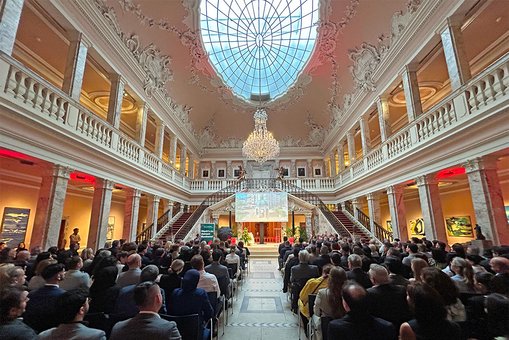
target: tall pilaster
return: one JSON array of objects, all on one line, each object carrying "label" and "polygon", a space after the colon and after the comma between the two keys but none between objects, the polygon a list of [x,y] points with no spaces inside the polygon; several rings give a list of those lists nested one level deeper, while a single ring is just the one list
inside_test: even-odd
[{"label": "tall pilaster", "polygon": [[456,17],[449,17],[440,32],[441,39],[447,67],[452,90],[456,90],[468,81],[471,77],[469,62],[466,55],[462,31],[461,30],[462,20],[460,16]]},{"label": "tall pilaster", "polygon": [[231,160],[227,160],[226,173],[226,178],[229,179],[233,177],[232,170],[232,162]]},{"label": "tall pilaster", "polygon": [[160,158],[162,158],[163,149],[164,141],[164,135],[165,125],[163,121],[159,120],[158,120],[156,124],[155,141],[155,155]]},{"label": "tall pilaster", "polygon": [[297,160],[293,159],[291,161],[291,167],[290,171],[291,171],[290,177],[294,177],[293,178],[297,177],[296,161]]},{"label": "tall pilaster", "polygon": [[312,165],[312,160],[310,159],[308,159],[307,162],[306,177],[308,177],[310,178],[314,176]]},{"label": "tall pilaster", "polygon": [[418,187],[420,202],[424,225],[425,235],[427,239],[432,240],[436,239],[437,240],[445,241],[446,239],[445,225],[438,186],[438,182],[435,180],[433,175],[424,175],[416,178],[416,183]]},{"label": "tall pilaster", "polygon": [[217,173],[216,162],[217,161],[213,160],[212,159],[211,164],[210,179],[214,179],[217,178]]},{"label": "tall pilaster", "polygon": [[414,64],[410,64],[406,65],[401,75],[403,82],[403,88],[405,97],[408,119],[409,123],[410,122],[414,121],[418,116],[422,114],[422,108],[419,89],[417,79],[417,73],[418,65]]},{"label": "tall pilaster", "polygon": [[355,219],[359,220],[359,210],[361,210],[361,204],[360,199],[356,198],[355,198],[351,200],[354,214]]},{"label": "tall pilaster", "polygon": [[506,217],[502,192],[497,172],[496,158],[476,158],[466,162],[465,166],[477,223],[488,240],[492,240],[495,245],[505,244],[509,244],[509,230]]},{"label": "tall pilaster", "polygon": [[64,166],[55,164],[51,168],[44,171],[37,205],[35,215],[34,225],[31,238],[31,247],[36,246],[41,246],[45,251],[51,246],[56,246],[58,240],[68,182],[72,170]]},{"label": "tall pilaster", "polygon": [[157,232],[157,227],[158,213],[159,207],[160,197],[156,195],[152,195],[154,196],[149,197],[147,207],[147,214],[146,225],[147,229],[152,224],[152,228],[151,237],[154,237]]},{"label": "tall pilaster", "polygon": [[312,221],[312,212],[308,212],[310,213],[304,213],[306,226],[306,232],[308,237],[308,241],[310,240],[314,233],[313,234]]},{"label": "tall pilaster", "polygon": [[24,1],[22,0],[3,0],[3,4],[0,0],[0,51],[8,55],[12,55],[12,53],[15,42],[17,32]]},{"label": "tall pilaster", "polygon": [[173,212],[174,202],[169,199],[165,199],[161,202],[163,202],[163,211],[167,213],[169,221],[172,218],[173,214]]},{"label": "tall pilaster", "polygon": [[177,147],[178,141],[176,135],[171,135],[170,148],[170,162],[176,169],[176,163]]},{"label": "tall pilaster", "polygon": [[186,167],[187,151],[187,147],[183,144],[181,145],[180,162],[180,173],[183,175],[187,174],[186,173]]},{"label": "tall pilaster", "polygon": [[88,49],[90,45],[84,38],[83,34],[75,31],[71,34],[64,75],[62,90],[68,94],[74,99],[79,100],[81,95],[82,84],[84,75]]},{"label": "tall pilaster", "polygon": [[123,97],[125,86],[125,81],[120,74],[111,74],[111,85],[108,109],[107,121],[111,124],[116,128],[119,128],[120,124],[121,112]]},{"label": "tall pilaster", "polygon": [[110,214],[112,194],[113,182],[109,180],[98,178],[97,177],[94,186],[94,190],[90,223],[87,246],[93,249],[98,249],[104,247],[106,241],[108,225],[108,219]]},{"label": "tall pilaster", "polygon": [[370,229],[373,234],[375,233],[375,222],[379,223],[380,224],[381,223],[380,219],[381,215],[380,202],[380,195],[377,193],[368,193],[367,196],[368,208],[370,220]]},{"label": "tall pilaster", "polygon": [[334,151],[332,151],[329,157],[330,163],[330,177],[335,177],[337,175],[336,170],[336,166],[335,155]]},{"label": "tall pilaster", "polygon": [[189,154],[188,171],[188,176],[190,179],[194,179],[195,177],[195,157],[193,154]]},{"label": "tall pilaster", "polygon": [[363,155],[365,155],[371,151],[371,139],[369,125],[369,115],[365,115],[361,117],[360,118],[359,123],[360,127],[361,137],[362,149]]},{"label": "tall pilaster", "polygon": [[356,152],[354,135],[353,131],[348,131],[346,135],[347,137],[348,150],[348,154],[350,165],[353,164],[356,158]]},{"label": "tall pilaster", "polygon": [[126,192],[126,198],[124,208],[124,222],[122,238],[123,238],[128,242],[132,242],[136,240],[138,224],[139,211],[141,194],[141,190],[137,189],[131,189]]},{"label": "tall pilaster", "polygon": [[408,231],[407,227],[405,206],[404,202],[403,193],[403,188],[400,186],[392,185],[387,188],[388,202],[390,212],[392,229],[394,238],[398,238],[403,241],[408,240]]},{"label": "tall pilaster", "polygon": [[340,142],[337,148],[338,158],[338,171],[340,172],[344,170],[345,168],[344,148],[344,146],[343,141],[340,141]]},{"label": "tall pilaster", "polygon": [[388,96],[379,96],[377,99],[377,105],[378,119],[380,131],[381,139],[381,143],[385,142],[392,132],[389,122],[390,115],[389,111]]},{"label": "tall pilaster", "polygon": [[137,113],[136,128],[136,133],[137,139],[139,143],[143,148],[145,144],[146,129],[147,125],[147,120],[149,108],[149,106],[145,101],[139,108]]}]

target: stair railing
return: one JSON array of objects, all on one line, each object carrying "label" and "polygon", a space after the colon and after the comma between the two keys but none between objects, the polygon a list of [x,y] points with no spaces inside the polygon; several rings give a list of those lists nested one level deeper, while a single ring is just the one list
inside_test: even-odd
[{"label": "stair railing", "polygon": [[[381,226],[378,223],[374,222],[374,228],[373,233],[376,238],[381,241],[385,239],[389,240],[391,242],[393,241],[393,237],[392,233],[386,230]],[[358,220],[366,229],[371,230],[371,222],[370,217],[366,215],[363,211],[357,208]]]},{"label": "stair railing", "polygon": [[[154,225],[154,223],[152,223],[138,234],[136,238],[136,242],[139,243],[146,240],[150,240],[152,236],[152,229]],[[173,216],[171,217],[169,216],[170,212],[171,209],[169,209],[163,213],[157,220],[155,223],[157,223],[156,233],[160,231],[168,222]]]},{"label": "stair railing", "polygon": [[354,212],[353,205],[351,201],[346,201],[345,204],[345,209],[353,216],[354,216]]}]

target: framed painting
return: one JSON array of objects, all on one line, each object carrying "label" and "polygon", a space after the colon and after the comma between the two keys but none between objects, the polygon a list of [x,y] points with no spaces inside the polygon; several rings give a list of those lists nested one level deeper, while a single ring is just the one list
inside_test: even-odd
[{"label": "framed painting", "polygon": [[392,233],[393,231],[392,226],[392,222],[391,220],[387,220],[386,223],[386,230]]},{"label": "framed painting", "polygon": [[448,217],[445,219],[446,223],[447,235],[454,237],[473,237],[473,231],[470,216],[458,216],[456,217]]},{"label": "framed painting", "polygon": [[204,169],[203,171],[202,169],[202,178],[209,178],[209,171],[208,169]]},{"label": "framed painting", "polygon": [[423,218],[417,218],[417,219],[409,221],[409,225],[412,237],[413,236],[424,236],[425,234],[424,227],[424,223]]},{"label": "framed painting", "polygon": [[113,240],[114,236],[115,218],[115,216],[109,216],[108,220],[107,233],[107,240],[109,241]]},{"label": "framed painting", "polygon": [[24,242],[25,238],[26,231],[29,219],[30,209],[24,208],[5,207],[4,209],[0,231],[0,241],[5,242],[7,246],[12,248],[16,247],[20,242]]},{"label": "framed painting", "polygon": [[318,167],[314,168],[314,176],[317,177],[321,177],[322,175],[322,171],[321,167]]},{"label": "framed painting", "polygon": [[217,178],[225,178],[225,173],[226,173],[225,169],[218,169],[217,172]]},{"label": "framed painting", "polygon": [[303,167],[298,167],[297,169],[297,173],[298,177],[305,177],[306,175],[306,169]]}]

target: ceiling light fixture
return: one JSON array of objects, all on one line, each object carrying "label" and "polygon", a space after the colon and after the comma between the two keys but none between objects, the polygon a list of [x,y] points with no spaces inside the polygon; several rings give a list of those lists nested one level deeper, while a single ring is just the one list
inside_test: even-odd
[{"label": "ceiling light fixture", "polygon": [[272,133],[267,130],[266,121],[267,123],[268,116],[265,110],[260,108],[254,114],[255,127],[254,129],[243,144],[242,152],[245,157],[249,159],[254,160],[261,164],[270,159],[276,158],[279,154],[280,150],[278,141],[274,139]]}]

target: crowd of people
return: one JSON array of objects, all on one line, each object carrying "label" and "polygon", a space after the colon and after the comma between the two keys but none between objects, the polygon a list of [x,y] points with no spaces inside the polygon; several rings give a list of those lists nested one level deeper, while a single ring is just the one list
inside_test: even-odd
[{"label": "crowd of people", "polygon": [[290,295],[292,310],[298,315],[308,337],[312,334],[315,339],[350,339],[354,340],[373,339],[429,340],[470,339],[507,339],[509,335],[509,246],[495,247],[485,250],[482,255],[479,248],[474,245],[453,244],[449,249],[444,242],[413,238],[407,242],[385,240],[380,246],[374,240],[367,244],[349,238],[330,235],[321,235],[312,238],[308,244],[301,239],[293,244],[286,237],[279,247],[279,268],[283,273],[283,291]]},{"label": "crowd of people", "polygon": [[45,252],[35,246],[30,253],[25,247],[10,248],[0,243],[0,339],[141,339],[145,338],[162,339],[181,339],[180,331],[175,322],[166,320],[172,316],[199,315],[200,332],[205,340],[214,329],[207,321],[217,318],[219,308],[228,304],[234,292],[233,279],[240,280],[249,252],[242,242],[235,244],[217,239],[210,244],[198,239],[187,243],[179,241],[165,244],[146,242],[136,243],[116,240],[95,252],[91,248],[84,249],[78,254],[79,240],[71,243],[69,249],[48,248]]}]

